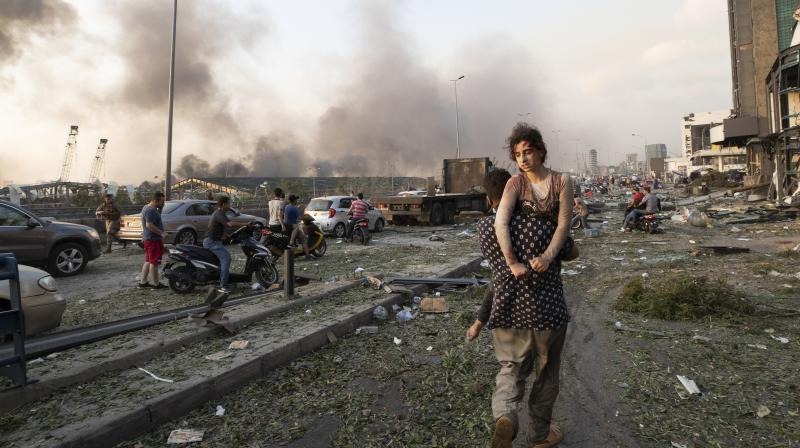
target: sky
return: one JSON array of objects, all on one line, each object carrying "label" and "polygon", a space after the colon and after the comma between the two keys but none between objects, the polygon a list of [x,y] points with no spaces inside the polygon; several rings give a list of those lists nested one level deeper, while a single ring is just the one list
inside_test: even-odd
[{"label": "sky", "polygon": [[[459,143],[461,157],[492,157],[502,165],[511,164],[503,144],[516,121],[526,121],[543,131],[552,168],[567,170],[592,147],[598,150],[600,164],[618,164],[628,152],[643,152],[643,143],[665,143],[672,154],[680,153],[680,118],[690,112],[731,109],[730,54],[725,0],[569,0],[558,2],[512,0],[484,1],[377,0],[265,2],[257,0],[179,0],[173,138],[173,173],[179,177],[195,175],[263,176],[344,175],[439,175],[443,158],[457,156],[454,78],[465,76],[457,82]],[[80,126],[71,181],[87,181],[99,138],[109,139],[101,180],[130,184],[165,176],[168,90],[172,0],[2,0],[0,10],[0,182],[31,183],[59,178],[70,124]]]}]

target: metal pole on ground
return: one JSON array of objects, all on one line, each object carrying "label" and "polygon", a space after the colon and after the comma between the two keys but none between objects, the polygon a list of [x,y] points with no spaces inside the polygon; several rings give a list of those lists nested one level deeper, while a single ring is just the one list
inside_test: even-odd
[{"label": "metal pole on ground", "polygon": [[288,248],[284,254],[284,295],[286,299],[290,298],[294,296],[294,281],[295,277],[294,272],[294,254],[292,249]]}]

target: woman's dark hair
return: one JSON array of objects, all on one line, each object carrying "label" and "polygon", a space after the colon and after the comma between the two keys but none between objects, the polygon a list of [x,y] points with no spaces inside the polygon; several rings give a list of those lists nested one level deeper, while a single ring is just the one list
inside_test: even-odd
[{"label": "woman's dark hair", "polygon": [[540,132],[537,128],[533,127],[528,124],[523,122],[519,122],[514,127],[511,134],[506,141],[509,152],[509,156],[512,161],[516,161],[515,154],[515,147],[521,142],[528,142],[530,146],[541,151],[542,163],[546,162],[547,150],[546,145]]},{"label": "woman's dark hair", "polygon": [[217,201],[217,205],[221,208],[222,207],[226,204],[229,204],[230,202],[230,197],[226,196],[220,196]]},{"label": "woman's dark hair", "polygon": [[493,200],[499,199],[502,197],[506,184],[511,177],[510,173],[506,170],[497,168],[488,173],[484,181],[484,186],[488,199]]},{"label": "woman's dark hair", "polygon": [[276,197],[280,198],[284,197],[284,193],[282,189],[280,188],[275,188],[274,191],[275,198]]}]

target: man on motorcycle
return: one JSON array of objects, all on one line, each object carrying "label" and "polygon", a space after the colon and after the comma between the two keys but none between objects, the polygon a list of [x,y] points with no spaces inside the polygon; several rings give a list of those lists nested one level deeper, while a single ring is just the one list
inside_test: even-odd
[{"label": "man on motorcycle", "polygon": [[636,208],[632,209],[625,218],[622,229],[624,231],[629,231],[639,218],[648,214],[659,212],[659,198],[653,193],[651,193],[651,189],[648,185],[642,188],[645,190],[646,194],[640,202],[646,206],[644,210]]},{"label": "man on motorcycle", "polygon": [[230,292],[226,287],[229,278],[231,259],[231,255],[224,246],[223,239],[225,228],[238,228],[244,226],[231,222],[226,213],[230,208],[230,198],[226,196],[221,196],[217,202],[218,207],[213,213],[210,218],[208,235],[203,242],[203,247],[214,253],[220,261],[220,286],[219,290],[224,293]]},{"label": "man on motorcycle", "polygon": [[347,213],[350,217],[348,221],[346,234],[348,238],[352,238],[355,222],[356,222],[367,217],[369,206],[363,199],[363,193],[359,192],[356,200],[353,201]]}]

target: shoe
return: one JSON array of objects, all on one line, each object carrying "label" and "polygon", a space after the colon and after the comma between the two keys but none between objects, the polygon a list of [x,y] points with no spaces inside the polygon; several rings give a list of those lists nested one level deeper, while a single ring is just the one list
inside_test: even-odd
[{"label": "shoe", "polygon": [[514,419],[508,415],[503,415],[495,422],[495,430],[491,442],[491,448],[512,448],[514,438],[516,431],[516,425]]},{"label": "shoe", "polygon": [[552,422],[550,426],[550,431],[547,437],[544,441],[537,442],[531,445],[530,444],[530,448],[549,448],[557,446],[563,440],[564,436],[558,425]]},{"label": "shoe", "polygon": [[310,260],[308,261],[315,260],[315,257],[313,255],[309,254],[305,256],[305,260]]},{"label": "shoe", "polygon": [[141,289],[148,288],[153,288],[151,287],[153,286],[148,283],[139,283],[138,286],[138,288],[143,288]]},{"label": "shoe", "polygon": [[169,286],[160,283],[154,286],[152,284],[150,287],[153,289],[159,290],[162,289],[167,289],[168,287]]}]

